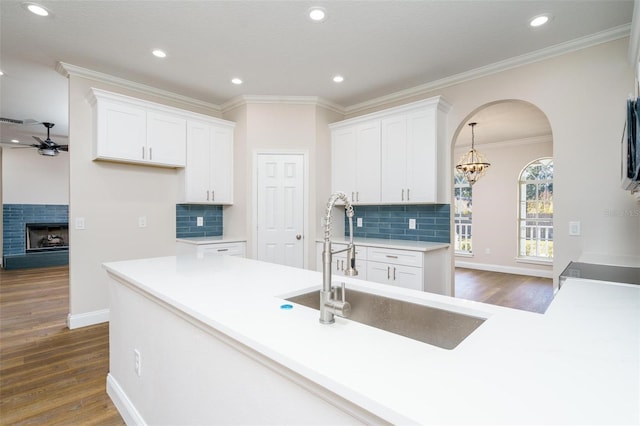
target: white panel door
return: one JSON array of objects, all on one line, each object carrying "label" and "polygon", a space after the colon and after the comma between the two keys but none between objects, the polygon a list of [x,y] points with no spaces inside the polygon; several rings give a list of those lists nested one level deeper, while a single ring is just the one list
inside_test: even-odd
[{"label": "white panel door", "polygon": [[407,156],[407,186],[410,191],[407,201],[412,202],[436,202],[436,173],[437,169],[436,160],[437,151],[436,144],[435,121],[435,108],[410,114],[407,119],[407,137],[408,141],[406,154]]},{"label": "white panel door", "polygon": [[382,203],[395,203],[404,202],[407,197],[407,137],[407,120],[405,115],[394,116],[394,117],[382,120],[382,140],[381,177],[382,175],[381,194]]},{"label": "white panel door", "polygon": [[260,154],[258,156],[257,187],[257,258],[264,261],[302,268],[304,264],[304,245],[303,240],[304,218],[304,166],[303,155],[275,154]]},{"label": "white panel door", "polygon": [[358,126],[357,133],[357,161],[355,166],[357,175],[356,178],[356,186],[355,203],[380,203],[380,196],[381,174],[380,169],[381,147],[380,120],[375,120]]},{"label": "white panel door", "polygon": [[154,163],[166,164],[180,166],[184,167],[186,163],[186,120],[169,114],[154,112],[147,112],[147,146],[148,150],[145,159]]},{"label": "white panel door", "polygon": [[185,189],[187,201],[196,202],[208,202],[207,191],[210,191],[210,163],[211,151],[210,128],[207,124],[193,121],[189,121],[187,128],[187,167],[185,168],[186,180]]}]

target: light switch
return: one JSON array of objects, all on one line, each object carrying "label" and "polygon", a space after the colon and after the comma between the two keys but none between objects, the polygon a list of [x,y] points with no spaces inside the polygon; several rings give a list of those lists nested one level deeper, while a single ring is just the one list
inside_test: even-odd
[{"label": "light switch", "polygon": [[141,228],[143,228],[147,226],[147,220],[146,216],[140,216],[138,219],[138,226]]},{"label": "light switch", "polygon": [[569,222],[569,235],[572,236],[577,236],[581,235],[581,223],[578,221],[573,221]]},{"label": "light switch", "polygon": [[85,228],[85,221],[84,217],[77,217],[75,220],[75,229],[78,230],[84,230]]}]

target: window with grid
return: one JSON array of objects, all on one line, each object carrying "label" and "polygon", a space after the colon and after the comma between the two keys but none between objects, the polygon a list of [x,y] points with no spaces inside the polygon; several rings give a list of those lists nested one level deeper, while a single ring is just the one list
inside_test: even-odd
[{"label": "window with grid", "polygon": [[518,258],[525,259],[549,261],[553,260],[553,160],[549,158],[540,158],[528,164],[521,173],[519,179],[518,234]]},{"label": "window with grid", "polygon": [[455,252],[458,254],[472,254],[472,188],[464,177],[462,173],[456,172],[454,178],[454,201],[455,205],[454,212],[455,242]]}]

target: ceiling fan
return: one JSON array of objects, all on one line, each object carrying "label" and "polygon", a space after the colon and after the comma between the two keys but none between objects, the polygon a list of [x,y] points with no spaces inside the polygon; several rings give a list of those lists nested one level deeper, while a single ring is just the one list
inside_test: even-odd
[{"label": "ceiling fan", "polygon": [[49,156],[55,156],[59,154],[59,151],[68,151],[68,145],[59,145],[54,142],[50,139],[50,129],[56,124],[47,122],[42,123],[47,129],[47,139],[43,140],[36,136],[31,136],[40,144],[33,144],[30,146],[38,148],[38,153],[42,155]]},{"label": "ceiling fan", "polygon": [[[14,143],[22,147],[30,147],[37,148],[40,155],[49,156],[57,156],[61,150],[68,152],[68,145],[60,145],[51,140],[50,133],[50,129],[56,124],[48,122],[41,122],[47,129],[47,138],[44,140],[36,136],[31,136],[39,143],[35,144],[31,144],[27,145],[23,143],[15,142]],[[0,118],[0,122],[12,124],[37,124],[38,122],[34,120],[17,120],[5,118]]]}]

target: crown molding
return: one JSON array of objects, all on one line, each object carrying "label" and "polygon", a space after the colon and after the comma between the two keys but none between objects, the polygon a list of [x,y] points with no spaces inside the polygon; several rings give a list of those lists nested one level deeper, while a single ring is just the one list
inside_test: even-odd
[{"label": "crown molding", "polygon": [[56,71],[60,74],[67,78],[72,75],[114,85],[128,90],[132,90],[141,93],[156,96],[165,100],[175,102],[179,102],[185,105],[200,108],[205,108],[220,113],[222,108],[219,105],[203,101],[140,83],[131,81],[100,72],[91,70],[59,61],[56,65]]},{"label": "crown molding", "polygon": [[221,105],[221,110],[223,114],[238,107],[250,104],[278,104],[301,105],[311,105],[324,108],[343,115],[345,114],[344,107],[320,97],[314,96],[288,96],[266,95],[242,95],[229,100]]},{"label": "crown molding", "polygon": [[631,31],[631,25],[627,24],[618,27],[566,42],[515,57],[427,83],[349,106],[344,108],[345,114],[350,115],[374,108],[380,107],[393,102],[399,102],[464,82],[544,60],[629,36]]}]

